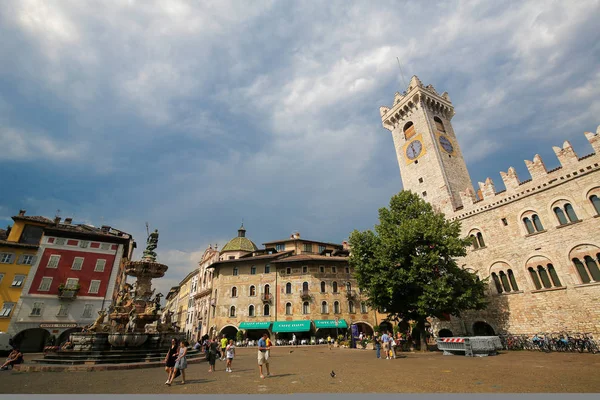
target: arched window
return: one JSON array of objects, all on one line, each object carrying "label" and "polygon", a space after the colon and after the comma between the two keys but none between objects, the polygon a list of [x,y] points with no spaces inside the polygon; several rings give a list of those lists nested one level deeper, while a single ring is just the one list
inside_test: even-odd
[{"label": "arched window", "polygon": [[583,283],[590,283],[590,277],[585,266],[584,265],[578,258],[575,258],[572,260],[574,264],[582,282]]},{"label": "arched window", "polygon": [[566,203],[564,207],[566,213],[570,221],[570,222],[574,222],[578,221],[578,218],[571,204],[570,203]]},{"label": "arched window", "polygon": [[600,281],[600,271],[597,264],[594,259],[590,256],[585,256],[584,259],[586,265],[593,281],[598,282]]},{"label": "arched window", "polygon": [[500,281],[502,282],[502,286],[505,292],[510,292],[511,290],[510,286],[509,281],[506,274],[505,275],[504,271],[500,271]]},{"label": "arched window", "polygon": [[302,288],[303,292],[308,292],[309,289],[308,282],[303,282],[303,284]]},{"label": "arched window", "polygon": [[347,312],[351,313],[355,313],[354,304],[354,302],[353,301],[349,301],[348,305],[349,307],[349,311]]},{"label": "arched window", "polygon": [[333,293],[338,293],[338,286],[337,282],[334,281],[332,284]]},{"label": "arched window", "polygon": [[256,289],[254,285],[252,285],[251,287],[250,285],[249,295],[251,296],[255,296],[256,294]]},{"label": "arched window", "polygon": [[255,309],[254,305],[250,305],[248,311],[249,318],[250,317],[254,317],[255,315]]},{"label": "arched window", "polygon": [[236,313],[236,310],[235,306],[231,306],[230,309],[229,317],[230,315],[230,317],[234,317],[236,316],[235,311]]},{"label": "arched window", "polygon": [[360,307],[361,305],[361,313],[363,313],[363,314],[368,312],[367,309],[366,303],[365,302],[361,302]]},{"label": "arched window", "polygon": [[477,240],[479,244],[480,249],[481,248],[485,247],[485,245],[482,234],[483,233],[479,232],[477,234]]},{"label": "arched window", "polygon": [[251,269],[251,275],[255,275],[256,273],[256,266],[252,266]]},{"label": "arched window", "polygon": [[238,267],[234,267],[233,270],[233,276],[238,276],[238,271],[239,273]]},{"label": "arched window", "polygon": [[326,291],[326,283],[323,281],[321,281],[320,285],[320,289],[321,293],[325,293]]},{"label": "arched window", "polygon": [[478,249],[479,247],[478,241],[475,235],[473,234],[471,234],[470,237],[472,241],[472,244],[474,249]]},{"label": "arched window", "polygon": [[547,266],[550,277],[554,286],[556,287],[560,287],[562,286],[556,271],[553,265],[552,264],[548,264]]},{"label": "arched window", "polygon": [[270,285],[268,284],[267,283],[264,287],[264,294],[268,295],[269,293],[270,295]]},{"label": "arched window", "polygon": [[309,314],[310,310],[309,309],[309,302],[305,301],[304,303],[303,301],[303,314]]},{"label": "arched window", "polygon": [[322,301],[321,306],[321,313],[326,314],[328,313],[328,305],[326,301]]},{"label": "arched window", "polygon": [[292,292],[292,286],[290,282],[289,282],[287,283],[286,284],[286,290],[285,288],[286,292],[284,293],[288,294],[291,294]]},{"label": "arched window", "polygon": [[528,217],[524,217],[526,218],[523,218],[523,221],[527,230],[528,234],[532,234],[535,233],[535,230],[533,225],[531,221]]},{"label": "arched window", "polygon": [[287,304],[286,302],[286,315],[291,315],[292,313],[292,304],[288,302]]},{"label": "arched window", "polygon": [[543,266],[539,265],[538,264],[537,269],[537,270],[544,288],[551,288],[552,286],[548,275],[547,272]]},{"label": "arched window", "polygon": [[544,229],[540,219],[538,215],[537,214],[533,214],[532,218],[535,229],[539,232],[543,231]]},{"label": "arched window", "polygon": [[340,312],[340,306],[338,301],[335,301],[334,304],[334,312],[335,314],[339,314]]},{"label": "arched window", "polygon": [[499,294],[503,293],[502,285],[498,276],[496,273],[492,273],[492,278],[494,282],[496,289]]},{"label": "arched window", "polygon": [[405,140],[407,140],[414,136],[416,132],[414,126],[415,125],[411,122],[407,122],[409,123],[406,123],[403,129]]},{"label": "arched window", "polygon": [[563,210],[559,207],[555,207],[553,210],[561,226],[562,225],[569,223],[568,222],[564,214]]},{"label": "arched window", "polygon": [[263,312],[264,316],[269,316],[270,314],[270,308],[269,304],[265,304],[264,306],[264,310]]},{"label": "arched window", "polygon": [[540,290],[542,286],[538,277],[538,275],[534,269],[533,267],[529,267],[528,270],[532,279],[533,282],[536,289],[536,290]]},{"label": "arched window", "polygon": [[436,117],[434,117],[434,121],[436,126],[436,129],[440,132],[446,133],[443,123],[440,118]]},{"label": "arched window", "polygon": [[236,287],[232,287],[231,292],[231,297],[237,297],[237,289]]},{"label": "arched window", "polygon": [[600,197],[597,196],[597,195],[593,195],[589,197],[589,199],[591,202],[595,210],[597,215],[600,215]]},{"label": "arched window", "polygon": [[349,282],[346,283],[346,288],[347,292],[350,292],[351,290],[351,283]]},{"label": "arched window", "polygon": [[519,290],[513,271],[510,269],[507,271],[510,283],[513,291],[517,291]]}]

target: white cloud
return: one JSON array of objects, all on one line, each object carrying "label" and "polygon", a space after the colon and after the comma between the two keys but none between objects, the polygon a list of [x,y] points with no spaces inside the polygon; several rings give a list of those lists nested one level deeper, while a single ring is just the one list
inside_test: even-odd
[{"label": "white cloud", "polygon": [[7,127],[0,127],[0,147],[2,150],[0,153],[0,161],[13,161],[28,162],[31,158],[42,159],[47,159],[64,162],[68,162],[80,159],[87,149],[82,145],[62,143],[53,139],[46,134],[28,132]]}]

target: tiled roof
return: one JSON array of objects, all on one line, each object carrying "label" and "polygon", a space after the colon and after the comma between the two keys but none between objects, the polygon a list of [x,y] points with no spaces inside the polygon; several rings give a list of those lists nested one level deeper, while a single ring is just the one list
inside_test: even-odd
[{"label": "tiled roof", "polygon": [[324,242],[320,241],[316,241],[307,239],[299,238],[298,239],[292,238],[287,238],[282,240],[276,241],[272,241],[263,243],[263,245],[267,245],[281,243],[296,241],[301,241],[314,243],[321,244],[329,245],[338,247],[342,247],[342,245],[337,243]]},{"label": "tiled roof", "polygon": [[315,255],[307,255],[302,254],[289,257],[274,261],[273,263],[297,262],[304,261],[336,261],[343,262],[348,260],[348,257],[325,256]]},{"label": "tiled roof", "polygon": [[229,251],[245,251],[252,252],[258,250],[258,248],[252,241],[245,237],[239,237],[239,236],[232,239],[221,249],[221,253]]},{"label": "tiled roof", "polygon": [[43,216],[13,216],[12,218],[14,221],[19,220],[29,221],[42,223],[51,224],[55,222]]}]

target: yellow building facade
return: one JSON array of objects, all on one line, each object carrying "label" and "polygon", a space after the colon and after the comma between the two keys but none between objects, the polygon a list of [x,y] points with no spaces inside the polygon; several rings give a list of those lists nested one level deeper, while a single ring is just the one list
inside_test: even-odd
[{"label": "yellow building facade", "polygon": [[25,210],[21,210],[18,216],[13,217],[14,225],[6,230],[0,230],[0,332],[7,332],[10,321],[28,276],[31,267],[36,261],[39,244],[43,235],[43,228],[53,222],[49,219],[36,216],[25,216]]}]

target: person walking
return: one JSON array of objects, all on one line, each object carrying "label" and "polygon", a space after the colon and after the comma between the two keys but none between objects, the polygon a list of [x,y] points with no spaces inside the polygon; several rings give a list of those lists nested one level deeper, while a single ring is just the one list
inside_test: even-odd
[{"label": "person walking", "polygon": [[175,378],[178,376],[178,371],[180,371],[182,378],[182,384],[185,384],[185,370],[187,367],[187,357],[186,359],[188,349],[187,348],[189,344],[187,341],[181,341],[180,345],[174,368],[173,368],[170,379],[167,384],[170,386]]},{"label": "person walking", "polygon": [[221,360],[224,361],[226,360],[226,349],[228,342],[227,338],[223,334],[220,342],[221,346]]},{"label": "person walking", "polygon": [[226,365],[226,372],[232,372],[231,365],[232,367],[232,362],[234,358],[235,354],[235,348],[234,341],[230,340],[228,345],[226,349],[227,364]]},{"label": "person walking", "polygon": [[264,379],[265,377],[263,373],[263,364],[266,368],[267,376],[270,376],[269,363],[269,355],[268,353],[270,349],[267,345],[268,334],[264,333],[262,337],[258,342],[258,363],[260,375],[260,378]]},{"label": "person walking", "polygon": [[327,341],[329,350],[331,350],[332,346],[332,339],[330,335],[327,337]]},{"label": "person walking", "polygon": [[376,355],[378,359],[381,358],[381,342],[379,337],[375,335],[374,339],[376,352]]},{"label": "person walking", "polygon": [[396,350],[397,344],[393,337],[391,335],[389,339],[390,347],[390,356],[394,359],[396,359]]},{"label": "person walking", "polygon": [[292,345],[295,346],[297,345],[297,339],[295,333],[293,333],[292,338]]},{"label": "person walking", "polygon": [[171,341],[171,345],[166,355],[165,360],[165,370],[167,373],[167,380],[165,384],[169,385],[171,375],[176,362],[178,349],[178,341],[174,337]]},{"label": "person walking", "polygon": [[219,346],[217,342],[216,338],[212,340],[209,340],[208,346],[207,359],[209,364],[209,368],[208,372],[214,372],[215,370],[215,366],[217,357],[218,349]]}]

